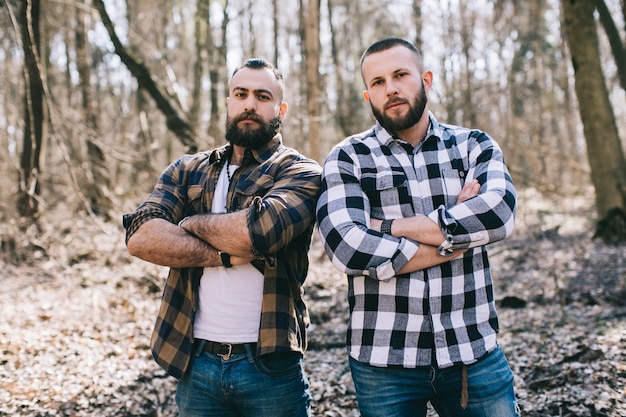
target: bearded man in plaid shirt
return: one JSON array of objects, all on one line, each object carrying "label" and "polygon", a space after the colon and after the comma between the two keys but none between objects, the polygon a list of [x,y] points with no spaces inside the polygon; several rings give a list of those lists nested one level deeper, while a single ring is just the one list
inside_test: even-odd
[{"label": "bearded man in plaid shirt", "polygon": [[229,84],[226,145],[210,151],[183,156],[171,164],[161,175],[152,193],[134,212],[126,214],[123,219],[129,253],[144,260],[170,268],[151,343],[153,357],[168,373],[178,379],[176,400],[181,417],[217,416],[250,417],[310,417],[311,395],[302,362],[309,316],[302,298],[302,287],[308,271],[308,251],[315,222],[315,205],[319,192],[321,167],[314,161],[283,145],[280,129],[288,108],[284,98],[284,77],[274,66],[262,58],[251,58],[234,71]]},{"label": "bearded man in plaid shirt", "polygon": [[440,416],[511,417],[519,415],[513,384],[513,374],[497,341],[498,323],[486,245],[507,237],[513,230],[516,201],[516,192],[498,144],[483,131],[440,123],[427,109],[427,93],[432,84],[433,74],[424,68],[420,54],[412,43],[397,38],[389,38],[373,43],[361,57],[361,72],[366,88],[363,96],[370,104],[377,123],[367,131],[347,138],[333,148],[323,166],[321,195],[317,205],[317,223],[327,254],[334,265],[348,275],[350,319],[347,337],[347,349],[360,411],[364,417],[378,416],[391,417],[426,416],[429,401]]}]

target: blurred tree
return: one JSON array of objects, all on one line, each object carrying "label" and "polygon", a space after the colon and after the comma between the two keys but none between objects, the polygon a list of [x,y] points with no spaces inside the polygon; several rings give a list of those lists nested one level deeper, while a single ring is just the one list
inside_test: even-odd
[{"label": "blurred tree", "polygon": [[604,28],[612,50],[617,68],[618,75],[622,89],[626,90],[626,51],[623,43],[620,37],[619,31],[604,0],[597,0],[596,4],[599,14],[600,21]]},{"label": "blurred tree", "polygon": [[[216,139],[223,137],[224,124],[225,118],[220,116],[221,111],[224,107],[223,98],[228,93],[220,94],[222,91],[227,92],[227,82],[228,78],[226,60],[228,48],[227,37],[227,31],[230,20],[228,12],[229,1],[225,0],[222,5],[222,12],[221,27],[212,28],[208,14],[206,17],[208,24],[205,44],[209,54],[209,68],[210,92],[210,115],[208,133],[213,140],[210,145],[217,145]],[[217,39],[213,35],[213,31],[221,36]]]},{"label": "blurred tree", "polygon": [[146,89],[155,102],[160,111],[165,115],[168,127],[181,141],[186,146],[189,153],[193,153],[197,151],[197,142],[195,133],[191,125],[183,118],[167,96],[163,87],[158,84],[143,61],[133,55],[127,50],[118,37],[116,33],[112,22],[106,10],[103,0],[93,0],[94,5],[98,11],[104,25],[115,48],[115,52],[137,80],[140,87]]},{"label": "blurred tree", "polygon": [[25,84],[24,103],[24,131],[22,152],[20,164],[18,189],[17,210],[20,216],[34,220],[39,208],[41,164],[43,141],[46,134],[46,116],[47,110],[44,98],[44,92],[43,75],[40,70],[39,57],[41,53],[40,14],[40,0],[24,0],[21,4],[18,21],[20,23],[24,56]]},{"label": "blurred tree", "polygon": [[563,16],[565,36],[570,49],[572,62],[575,74],[575,85],[587,146],[588,157],[591,169],[591,175],[596,194],[596,206],[599,218],[595,236],[607,241],[626,241],[626,160],[619,136],[615,118],[602,70],[596,23],[594,15],[597,0],[562,0]]},{"label": "blurred tree", "polygon": [[422,0],[413,0],[412,7],[413,26],[414,26],[416,33],[414,39],[414,43],[418,50],[423,51],[423,44],[422,29],[423,25],[422,8]]},{"label": "blurred tree", "polygon": [[[253,53],[272,59],[285,74],[291,115],[285,121],[285,141],[320,159],[340,139],[369,127],[375,121],[363,96],[358,59],[367,45],[383,36],[400,36],[420,44],[428,67],[435,71],[435,82],[428,99],[434,112],[450,123],[474,125],[493,134],[499,140],[519,188],[533,187],[557,199],[617,182],[621,172],[616,163],[591,154],[609,146],[610,158],[619,158],[619,139],[604,126],[602,146],[592,145],[581,119],[574,83],[574,78],[560,17],[564,17],[560,2],[496,0],[461,2],[454,0],[362,0],[311,0],[132,0],[81,0],[68,2],[55,0],[8,0],[0,4],[0,64],[3,71],[0,96],[0,168],[4,182],[0,188],[1,208],[20,206],[19,213],[37,212],[44,200],[47,208],[76,201],[99,212],[98,193],[108,194],[100,185],[110,181],[112,201],[128,204],[153,185],[153,177],[178,153],[223,143],[224,113],[227,80],[234,67]],[[590,68],[597,82],[603,78],[623,147],[626,127],[623,87],[625,26],[622,20],[625,0],[594,1],[601,67]],[[26,5],[45,11],[32,31],[25,32],[23,23],[11,25],[11,7],[21,20]],[[590,161],[604,166],[608,180],[590,171]],[[36,99],[38,76],[43,83],[42,98]],[[580,67],[581,55],[573,56]],[[38,67],[28,64],[39,58]]]},{"label": "blurred tree", "polygon": [[321,139],[320,134],[321,112],[321,96],[320,87],[322,83],[319,71],[320,67],[320,0],[300,0],[301,8],[301,33],[303,33],[303,52],[305,71],[306,87],[305,91],[307,104],[307,113],[309,153],[312,158],[321,161],[323,157],[320,153],[320,143]]},{"label": "blurred tree", "polygon": [[208,60],[208,49],[206,43],[210,36],[210,16],[209,12],[210,8],[210,0],[197,0],[196,5],[196,14],[194,20],[194,28],[195,48],[193,70],[193,83],[191,93],[191,105],[189,111],[189,119],[195,132],[200,130],[200,118],[203,110],[202,89],[203,78]]},{"label": "blurred tree", "polygon": [[[90,206],[92,212],[110,221],[113,203],[110,197],[110,175],[105,153],[100,143],[101,134],[99,124],[96,105],[95,105],[91,83],[92,74],[91,73],[92,65],[89,59],[90,54],[87,40],[89,25],[87,7],[76,7],[76,27],[75,31],[76,61],[79,79],[79,87],[81,98],[82,119],[85,125],[88,164],[82,177],[81,189]],[[83,4],[86,5],[86,0],[82,0]]]}]

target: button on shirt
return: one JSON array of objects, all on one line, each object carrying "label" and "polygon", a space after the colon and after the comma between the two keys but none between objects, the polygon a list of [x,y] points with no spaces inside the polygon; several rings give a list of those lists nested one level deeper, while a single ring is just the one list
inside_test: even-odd
[{"label": "button on shirt", "polygon": [[[366,132],[347,138],[333,148],[324,165],[322,176],[322,191],[317,207],[317,219],[320,235],[333,265],[348,275],[350,318],[347,339],[347,351],[356,360],[376,366],[399,366],[409,368],[434,365],[443,368],[462,363],[471,364],[497,347],[498,321],[494,304],[493,287],[485,245],[506,238],[513,230],[516,199],[516,192],[498,144],[484,132],[440,123],[429,113],[430,125],[425,139],[416,147],[393,136],[378,124]],[[406,238],[398,238],[370,229],[370,218],[382,220],[410,217],[424,214],[438,224],[453,249],[468,249],[463,256],[437,266],[403,275],[396,274],[417,252],[419,243]],[[465,182],[476,178],[481,186],[479,195],[456,205],[456,200]]]},{"label": "button on shirt", "polygon": [[[247,210],[249,230],[254,254],[261,262],[252,262],[264,276],[263,300],[257,350],[258,355],[279,351],[304,351],[306,347],[306,327],[309,322],[308,312],[302,298],[302,286],[308,271],[308,251],[315,219],[315,204],[319,192],[321,167],[316,162],[283,145],[278,134],[263,148],[245,152],[244,161],[234,177],[227,198],[229,211]],[[123,222],[126,232],[126,241],[143,224],[153,218],[161,218],[176,224],[186,216],[209,212],[220,170],[231,153],[230,145],[213,151],[184,156],[173,163],[162,173],[151,195],[133,212],[124,215]],[[198,288],[203,268],[171,268],[167,279],[151,342],[152,353],[156,361],[171,375],[180,380],[189,366],[194,339],[193,332],[193,320],[198,307]]]}]

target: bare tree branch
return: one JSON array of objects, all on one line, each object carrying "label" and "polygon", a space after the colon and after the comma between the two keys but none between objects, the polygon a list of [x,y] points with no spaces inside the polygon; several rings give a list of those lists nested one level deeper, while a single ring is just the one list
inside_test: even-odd
[{"label": "bare tree branch", "polygon": [[193,153],[197,151],[197,142],[195,133],[190,123],[181,116],[164,93],[162,88],[152,77],[150,71],[140,59],[132,56],[121,42],[116,33],[112,22],[106,10],[102,0],[93,0],[93,4],[98,11],[104,25],[115,48],[115,52],[137,80],[140,87],[145,89],[155,101],[158,108],[165,116],[168,129],[174,133],[187,148],[188,152]]},{"label": "bare tree branch", "polygon": [[619,78],[621,87],[626,91],[626,51],[620,37],[619,31],[604,0],[596,0],[596,7],[599,13],[600,20],[605,31],[615,58],[615,63],[618,69]]}]

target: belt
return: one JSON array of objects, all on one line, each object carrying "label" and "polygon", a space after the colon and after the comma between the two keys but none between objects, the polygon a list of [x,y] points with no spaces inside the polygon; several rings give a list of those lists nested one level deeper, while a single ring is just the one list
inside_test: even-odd
[{"label": "belt", "polygon": [[199,339],[197,339],[196,342],[197,343],[205,342],[202,351],[215,354],[226,360],[228,360],[232,354],[241,354],[247,352],[246,347],[248,344],[254,351],[256,348],[256,343],[232,344],[226,343],[222,343]]}]

